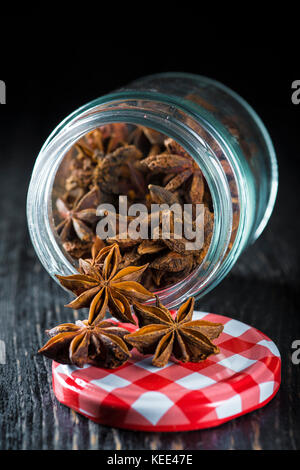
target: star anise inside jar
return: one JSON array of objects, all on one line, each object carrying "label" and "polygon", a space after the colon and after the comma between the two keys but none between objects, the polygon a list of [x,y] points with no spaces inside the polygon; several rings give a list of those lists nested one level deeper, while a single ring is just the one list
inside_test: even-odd
[{"label": "star anise inside jar", "polygon": [[[141,281],[147,289],[153,292],[176,283],[184,279],[203,262],[208,252],[213,233],[214,217],[212,200],[209,189],[201,170],[190,155],[174,140],[152,129],[121,123],[113,123],[94,130],[79,140],[67,156],[61,177],[56,179],[64,187],[54,194],[60,194],[56,201],[60,221],[57,225],[57,230],[66,251],[75,258],[93,259],[91,252],[91,246],[96,234],[96,222],[101,221],[103,216],[97,218],[94,203],[86,208],[86,203],[98,188],[97,203],[111,205],[116,213],[117,221],[115,233],[107,238],[103,237],[103,245],[118,243],[120,251],[120,266],[125,267],[129,265],[147,266],[142,274]],[[119,196],[127,196],[128,210],[134,203],[143,204],[149,213],[154,204],[177,204],[184,210],[186,203],[191,205],[192,224],[196,224],[196,204],[204,204],[204,245],[192,251],[186,249],[186,241],[184,235],[178,242],[172,231],[167,237],[165,232],[159,229],[159,238],[154,238],[150,229],[153,219],[148,218],[148,238],[126,236],[120,228]],[[129,216],[128,223],[136,221],[136,216]]]},{"label": "star anise inside jar", "polygon": [[96,186],[84,196],[71,208],[67,204],[63,199],[58,198],[56,202],[57,209],[63,220],[59,224],[56,229],[60,236],[62,241],[64,241],[77,238],[83,242],[91,242],[94,237],[94,231],[93,229],[96,222],[99,218],[96,214],[96,209],[100,201],[99,190]]}]

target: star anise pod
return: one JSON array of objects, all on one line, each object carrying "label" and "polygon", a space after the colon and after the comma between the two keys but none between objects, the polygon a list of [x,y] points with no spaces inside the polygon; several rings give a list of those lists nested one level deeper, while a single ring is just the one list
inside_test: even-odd
[{"label": "star anise pod", "polygon": [[137,250],[135,246],[134,248],[128,251],[125,251],[122,256],[122,259],[119,266],[121,270],[122,269],[125,268],[129,266],[136,265],[139,263],[141,256]]},{"label": "star anise pod", "polygon": [[174,204],[179,203],[179,197],[169,190],[163,187],[156,185],[150,184],[148,187],[150,196],[151,198],[151,202],[155,204],[166,204],[170,205]]},{"label": "star anise pod", "polygon": [[117,244],[113,245],[104,247],[98,254],[98,259],[102,258],[103,262],[103,266],[101,271],[95,267],[86,265],[84,275],[83,273],[67,276],[56,276],[64,287],[76,294],[77,298],[65,306],[76,309],[90,307],[88,320],[89,324],[95,324],[102,320],[105,315],[107,308],[114,317],[121,321],[126,322],[135,323],[130,310],[130,303],[137,301],[146,301],[154,296],[140,284],[137,281],[149,265],[139,266],[130,266],[117,272],[118,266],[121,260],[120,252]]},{"label": "star anise pod", "polygon": [[83,152],[86,154],[90,153],[90,156],[95,156],[95,152],[98,151],[105,153],[108,153],[115,150],[119,146],[127,145],[128,133],[128,128],[127,124],[123,123],[111,123],[100,127],[88,133],[84,137],[80,142],[84,141],[84,148],[88,150],[89,148],[91,152]]},{"label": "star anise pod", "polygon": [[94,237],[94,232],[92,227],[98,219],[96,212],[97,207],[99,204],[99,189],[95,187],[84,196],[80,200],[73,208],[69,208],[65,202],[60,198],[57,199],[56,204],[57,209],[60,215],[63,219],[61,223],[56,228],[57,231],[62,241],[74,238],[74,233],[80,240],[88,242],[92,241]]},{"label": "star anise pod", "polygon": [[106,153],[113,151],[120,146],[127,145],[128,131],[128,127],[126,123],[113,123],[102,126],[98,129],[101,133],[102,139],[106,144]]},{"label": "star anise pod", "polygon": [[150,263],[150,267],[156,270],[162,271],[175,272],[181,272],[186,269],[193,265],[192,264],[193,254],[188,252],[183,254],[179,253],[175,251],[168,252],[168,253],[158,257]]},{"label": "star anise pod", "polygon": [[99,185],[102,190],[108,193],[119,194],[127,194],[133,185],[140,193],[144,194],[146,190],[144,179],[141,173],[135,168],[134,163],[142,158],[142,152],[133,145],[128,145],[116,149],[113,153],[108,153],[98,166],[94,175],[94,181]]},{"label": "star anise pod", "polygon": [[68,240],[64,242],[63,243],[63,247],[66,252],[72,257],[78,259],[90,255],[91,248],[92,246],[92,242],[85,242],[78,239],[73,239],[75,240]]},{"label": "star anise pod", "polygon": [[78,271],[83,274],[88,274],[91,267],[97,268],[98,269],[102,269],[105,256],[103,251],[101,255],[100,254],[101,250],[106,247],[104,241],[97,236],[96,235],[93,243],[90,249],[90,253],[92,257],[92,258],[79,259],[79,267]]},{"label": "star anise pod", "polygon": [[146,239],[141,242],[137,249],[137,253],[140,255],[150,254],[154,254],[164,250],[164,246],[160,241],[154,240],[150,240]]},{"label": "star anise pod", "polygon": [[123,339],[126,334],[128,334],[128,330],[116,326],[113,322],[104,321],[95,325],[90,325],[87,320],[82,321],[77,321],[76,324],[70,323],[62,324],[46,332],[51,338],[38,352],[49,358],[63,364],[74,364],[81,368],[86,364],[107,368],[115,368],[120,366],[125,363],[130,356],[129,350]]},{"label": "star anise pod", "polygon": [[95,148],[91,146],[86,141],[88,136],[85,136],[77,142],[74,146],[76,153],[70,162],[70,173],[65,182],[65,188],[68,193],[72,191],[81,189],[85,192],[95,186],[94,181],[94,175],[95,169],[104,157],[105,155],[99,146]]},{"label": "star anise pod", "polygon": [[165,135],[153,129],[143,126],[139,126],[139,127],[145,135],[149,141],[152,145],[163,145],[164,141],[166,137]]},{"label": "star anise pod", "polygon": [[138,331],[125,336],[125,341],[137,349],[143,354],[154,354],[152,364],[158,367],[164,367],[172,355],[178,360],[182,362],[198,362],[206,359],[209,355],[219,353],[219,348],[211,342],[217,338],[223,330],[223,325],[219,323],[214,323],[201,320],[192,320],[194,304],[194,298],[189,298],[179,309],[174,320],[168,309],[161,304],[157,299],[157,306],[149,306],[138,303],[134,304],[134,310],[141,327]]},{"label": "star anise pod", "polygon": [[192,161],[191,166],[174,177],[170,180],[166,186],[166,189],[173,191],[179,188],[186,181],[191,177],[191,182],[190,187],[188,192],[189,200],[192,204],[202,203],[205,195],[205,185],[203,175],[199,167],[196,163],[186,151],[174,140],[170,138],[166,138],[164,142],[167,151],[173,153],[182,157],[188,161]]},{"label": "star anise pod", "polygon": [[[99,259],[97,254],[90,253],[96,234],[96,224],[86,220],[86,213],[74,214],[85,199],[87,191],[97,187],[99,194],[99,205],[103,203],[112,204],[118,213],[118,196],[123,195],[128,197],[128,207],[136,203],[143,203],[152,215],[148,216],[148,239],[141,233],[141,237],[130,237],[125,231],[125,225],[120,223],[122,215],[113,213],[112,218],[107,217],[110,211],[103,211],[99,218],[104,217],[109,229],[113,228],[115,236],[110,235],[100,246],[118,244],[122,254],[119,269],[132,265],[149,265],[142,278],[143,284],[155,290],[181,281],[203,262],[211,240],[214,210],[209,189],[200,169],[185,149],[173,139],[151,129],[120,123],[112,123],[93,130],[78,140],[61,170],[58,195],[63,185],[66,191],[58,205],[63,219],[57,228],[61,235],[64,248],[72,257],[79,259],[79,273],[86,275],[92,266],[101,272],[103,265],[103,256]],[[197,211],[196,203],[204,203],[205,211],[212,215],[205,218],[205,242],[201,250],[186,250],[186,244],[194,239],[187,240],[186,219],[184,221],[184,229],[180,233],[185,234],[177,238],[173,227],[175,220],[171,219],[170,229],[165,230],[163,214],[158,216],[160,220],[156,223],[158,209],[152,214],[153,204],[178,204],[183,208],[186,203],[190,204],[191,230],[195,233]],[[233,180],[231,168],[222,160],[222,164],[230,185],[232,198],[235,207],[231,244],[234,239],[239,220],[238,194]],[[128,217],[126,228],[132,220],[137,217]]]},{"label": "star anise pod", "polygon": [[202,203],[205,189],[203,176],[199,167],[190,155],[187,154],[181,146],[171,139],[167,139],[165,143],[170,153],[166,152],[156,155],[151,155],[141,161],[140,165],[153,172],[167,173],[168,181],[164,189],[172,192],[177,191],[187,180],[191,179],[188,194],[191,204]]}]

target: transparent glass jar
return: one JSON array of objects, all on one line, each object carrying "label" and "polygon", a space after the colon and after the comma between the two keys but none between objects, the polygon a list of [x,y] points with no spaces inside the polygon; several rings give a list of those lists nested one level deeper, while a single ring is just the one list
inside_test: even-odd
[{"label": "transparent glass jar", "polygon": [[142,78],[121,89],[92,101],[71,114],[53,131],[43,146],[35,164],[28,192],[27,207],[28,224],[33,245],[41,262],[52,277],[57,273],[64,275],[76,274],[76,264],[62,250],[54,227],[51,198],[54,179],[64,157],[77,140],[94,129],[110,123],[122,122],[149,127],[177,141],[197,162],[208,184],[213,203],[214,213],[213,235],[208,252],[201,265],[183,280],[159,292],[160,299],[170,308],[180,304],[189,296],[201,297],[216,286],[229,272],[245,248],[256,240],[268,222],[276,199],[278,176],[275,152],[267,130],[255,112],[241,97],[225,86],[206,77],[180,73],[165,73]]}]

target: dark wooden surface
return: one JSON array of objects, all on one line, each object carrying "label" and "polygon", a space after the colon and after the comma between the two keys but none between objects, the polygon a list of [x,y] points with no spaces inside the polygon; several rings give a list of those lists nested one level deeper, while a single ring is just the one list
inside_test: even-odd
[{"label": "dark wooden surface", "polygon": [[[44,332],[45,328],[70,319],[70,310],[63,308],[68,296],[49,276],[38,261],[28,235],[25,210],[26,193],[34,156],[41,142],[37,130],[23,120],[22,127],[13,131],[10,139],[2,140],[1,152],[0,201],[0,338],[6,345],[6,364],[0,366],[0,449],[217,449],[300,449],[299,425],[300,421],[300,365],[293,365],[291,361],[291,345],[294,339],[300,339],[299,272],[299,223],[294,222],[299,215],[299,200],[297,192],[298,178],[297,172],[291,172],[281,156],[286,144],[275,141],[281,158],[280,189],[275,211],[267,228],[261,237],[240,259],[230,275],[202,301],[197,304],[197,308],[231,316],[256,327],[273,339],[278,346],[282,356],[282,384],[278,395],[264,408],[213,429],[198,431],[161,434],[125,431],[98,425],[79,415],[57,402],[53,394],[51,383],[51,362],[35,353],[45,340]],[[285,135],[280,134],[284,142],[288,138],[287,130]],[[276,134],[276,125],[272,132]]]}]

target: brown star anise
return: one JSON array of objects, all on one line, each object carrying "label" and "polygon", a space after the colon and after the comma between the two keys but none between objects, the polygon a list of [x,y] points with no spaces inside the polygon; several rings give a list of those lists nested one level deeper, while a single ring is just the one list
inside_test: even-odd
[{"label": "brown star anise", "polygon": [[168,180],[164,190],[173,192],[178,190],[187,180],[191,179],[191,183],[188,192],[189,199],[192,204],[202,203],[205,189],[203,176],[199,167],[190,155],[178,144],[172,139],[166,139],[165,144],[167,151],[157,155],[151,155],[141,161],[140,165],[149,169],[150,171],[155,172],[166,173]]},{"label": "brown star anise", "polygon": [[116,149],[115,151],[106,155],[96,168],[94,178],[94,182],[100,186],[102,190],[107,193],[120,194],[127,194],[129,190],[133,187],[141,194],[146,193],[146,188],[143,176],[135,167],[134,163],[141,159],[143,155],[141,151],[133,145],[127,145]]},{"label": "brown star anise", "polygon": [[[112,124],[107,124],[97,129],[101,137],[102,149],[103,151],[104,147],[107,153],[115,150],[119,146],[127,145],[128,129],[127,125],[124,123],[110,123]],[[94,138],[94,130],[91,134],[90,139],[92,139]],[[96,144],[96,148],[100,146]],[[92,144],[91,140],[88,143]]]},{"label": "brown star anise", "polygon": [[90,325],[87,320],[82,321],[77,321],[76,324],[69,323],[62,324],[46,332],[52,338],[38,351],[43,355],[58,362],[65,364],[74,364],[81,368],[86,364],[107,368],[115,368],[120,366],[127,361],[130,356],[129,350],[123,339],[126,334],[128,334],[128,330],[116,326],[113,322],[104,321],[96,325]]},{"label": "brown star anise", "polygon": [[[94,267],[98,269],[102,269],[104,260],[108,250],[100,251],[104,248],[108,249],[111,247],[107,247],[102,239],[101,239],[96,235],[93,243],[91,247],[90,252],[92,258],[79,259],[79,272],[84,274],[88,274],[90,267]],[[101,256],[100,254],[101,251]]]},{"label": "brown star anise", "polygon": [[168,309],[161,304],[157,298],[157,306],[149,306],[138,303],[134,304],[134,310],[139,321],[140,329],[135,332],[125,336],[125,341],[137,349],[143,354],[154,354],[152,362],[154,366],[161,367],[166,365],[171,355],[181,362],[198,362],[206,359],[209,355],[219,353],[219,348],[211,342],[218,337],[224,328],[222,324],[199,320],[192,321],[193,310],[194,306],[194,298],[189,298],[179,309],[174,320]]},{"label": "brown star anise", "polygon": [[[103,258],[90,252],[96,236],[96,224],[92,220],[91,211],[80,210],[88,195],[96,186],[99,197],[98,207],[103,203],[112,205],[115,210],[103,210],[98,220],[108,224],[110,236],[100,243],[102,249],[106,245],[118,244],[122,256],[118,270],[131,265],[149,265],[142,277],[142,282],[149,290],[156,291],[181,281],[203,262],[209,249],[214,223],[214,210],[209,188],[201,170],[184,148],[173,139],[152,129],[123,123],[111,123],[93,130],[81,138],[72,148],[58,174],[56,195],[64,194],[56,203],[63,221],[57,227],[61,238],[63,248],[73,258],[80,259],[79,270],[80,274],[88,274],[89,265],[101,271],[103,266]],[[177,238],[171,225],[168,235],[163,228],[163,217],[159,215],[159,223],[156,223],[158,209],[153,205],[170,204],[185,209],[185,204],[190,204],[189,208],[191,220],[189,233],[195,232],[197,212],[196,203],[204,203],[204,246],[200,249],[186,250],[186,244],[195,241],[187,237],[187,219],[185,218],[181,237]],[[148,212],[148,238],[141,233],[141,237],[132,237],[126,232],[132,220],[134,226],[138,225],[140,216],[128,216],[125,226],[119,213],[119,196],[126,196],[129,209],[134,203],[144,204]],[[231,173],[231,168],[227,168],[226,160],[221,161],[229,181],[234,205],[233,230],[231,244],[234,239],[239,221],[238,195]]]},{"label": "brown star anise", "polygon": [[96,212],[97,207],[99,204],[99,190],[96,186],[84,196],[80,200],[72,209],[68,207],[66,203],[60,198],[57,199],[56,204],[57,209],[60,215],[63,219],[61,223],[56,228],[57,231],[62,241],[68,240],[75,233],[78,238],[83,241],[88,242],[92,241],[94,237],[94,232],[92,227],[98,219]]},{"label": "brown star anise", "polygon": [[117,272],[118,267],[121,257],[118,244],[104,247],[97,255],[98,260],[103,259],[103,266],[101,270],[87,263],[80,266],[84,273],[67,276],[56,275],[63,286],[77,295],[77,298],[65,306],[76,309],[90,306],[88,324],[95,324],[102,320],[108,308],[112,315],[119,320],[125,322],[135,323],[130,311],[130,303],[137,301],[146,301],[154,296],[140,284],[137,281],[149,265],[139,266],[129,266]]}]

